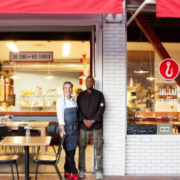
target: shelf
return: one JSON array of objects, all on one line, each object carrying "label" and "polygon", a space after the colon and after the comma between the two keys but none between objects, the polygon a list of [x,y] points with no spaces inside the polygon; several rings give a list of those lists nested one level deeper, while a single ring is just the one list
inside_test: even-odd
[{"label": "shelf", "polygon": [[21,95],[21,97],[60,97],[60,95]]},{"label": "shelf", "polygon": [[19,106],[22,107],[27,107],[31,108],[36,107],[45,107],[43,106]]}]

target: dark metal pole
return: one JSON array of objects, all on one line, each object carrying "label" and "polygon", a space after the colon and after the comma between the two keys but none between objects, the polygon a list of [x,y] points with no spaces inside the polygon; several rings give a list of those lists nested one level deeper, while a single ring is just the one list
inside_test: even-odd
[{"label": "dark metal pole", "polygon": [[29,146],[25,146],[25,180],[29,180]]}]

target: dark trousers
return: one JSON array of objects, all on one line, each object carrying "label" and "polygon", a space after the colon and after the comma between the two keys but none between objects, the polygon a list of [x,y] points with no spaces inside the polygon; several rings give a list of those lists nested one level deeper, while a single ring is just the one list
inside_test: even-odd
[{"label": "dark trousers", "polygon": [[66,154],[65,161],[64,169],[66,173],[68,173],[77,174],[78,172],[76,168],[76,166],[74,158],[75,154],[75,150],[71,150],[67,151],[65,149]]}]

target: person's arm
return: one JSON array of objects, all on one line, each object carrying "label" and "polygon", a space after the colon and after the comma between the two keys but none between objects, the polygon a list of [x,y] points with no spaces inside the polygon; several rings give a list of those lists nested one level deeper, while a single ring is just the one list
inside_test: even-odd
[{"label": "person's arm", "polygon": [[81,95],[79,95],[77,99],[78,110],[79,122],[81,122],[85,120],[85,118],[82,112],[81,107]]},{"label": "person's arm", "polygon": [[100,99],[98,105],[98,109],[95,115],[94,116],[93,120],[95,120],[97,122],[101,122],[103,118],[103,116],[105,109],[105,102],[103,94],[101,92]]},{"label": "person's arm", "polygon": [[80,98],[81,100],[81,95],[79,95],[77,99],[78,108],[78,112],[79,122],[82,122],[82,120],[87,128],[87,120],[85,118],[81,109],[81,102]]},{"label": "person's arm", "polygon": [[66,135],[65,129],[64,114],[64,109],[63,104],[59,98],[56,105],[57,116],[61,131],[61,136],[62,138],[65,134]]}]

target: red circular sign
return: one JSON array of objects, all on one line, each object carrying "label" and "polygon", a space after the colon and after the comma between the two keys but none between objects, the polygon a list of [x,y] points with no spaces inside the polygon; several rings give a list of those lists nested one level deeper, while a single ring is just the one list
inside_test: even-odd
[{"label": "red circular sign", "polygon": [[179,66],[177,62],[175,60],[171,59],[166,59],[162,61],[159,66],[159,72],[162,78],[166,79],[167,80],[172,80],[176,78],[178,76],[179,72]]}]

